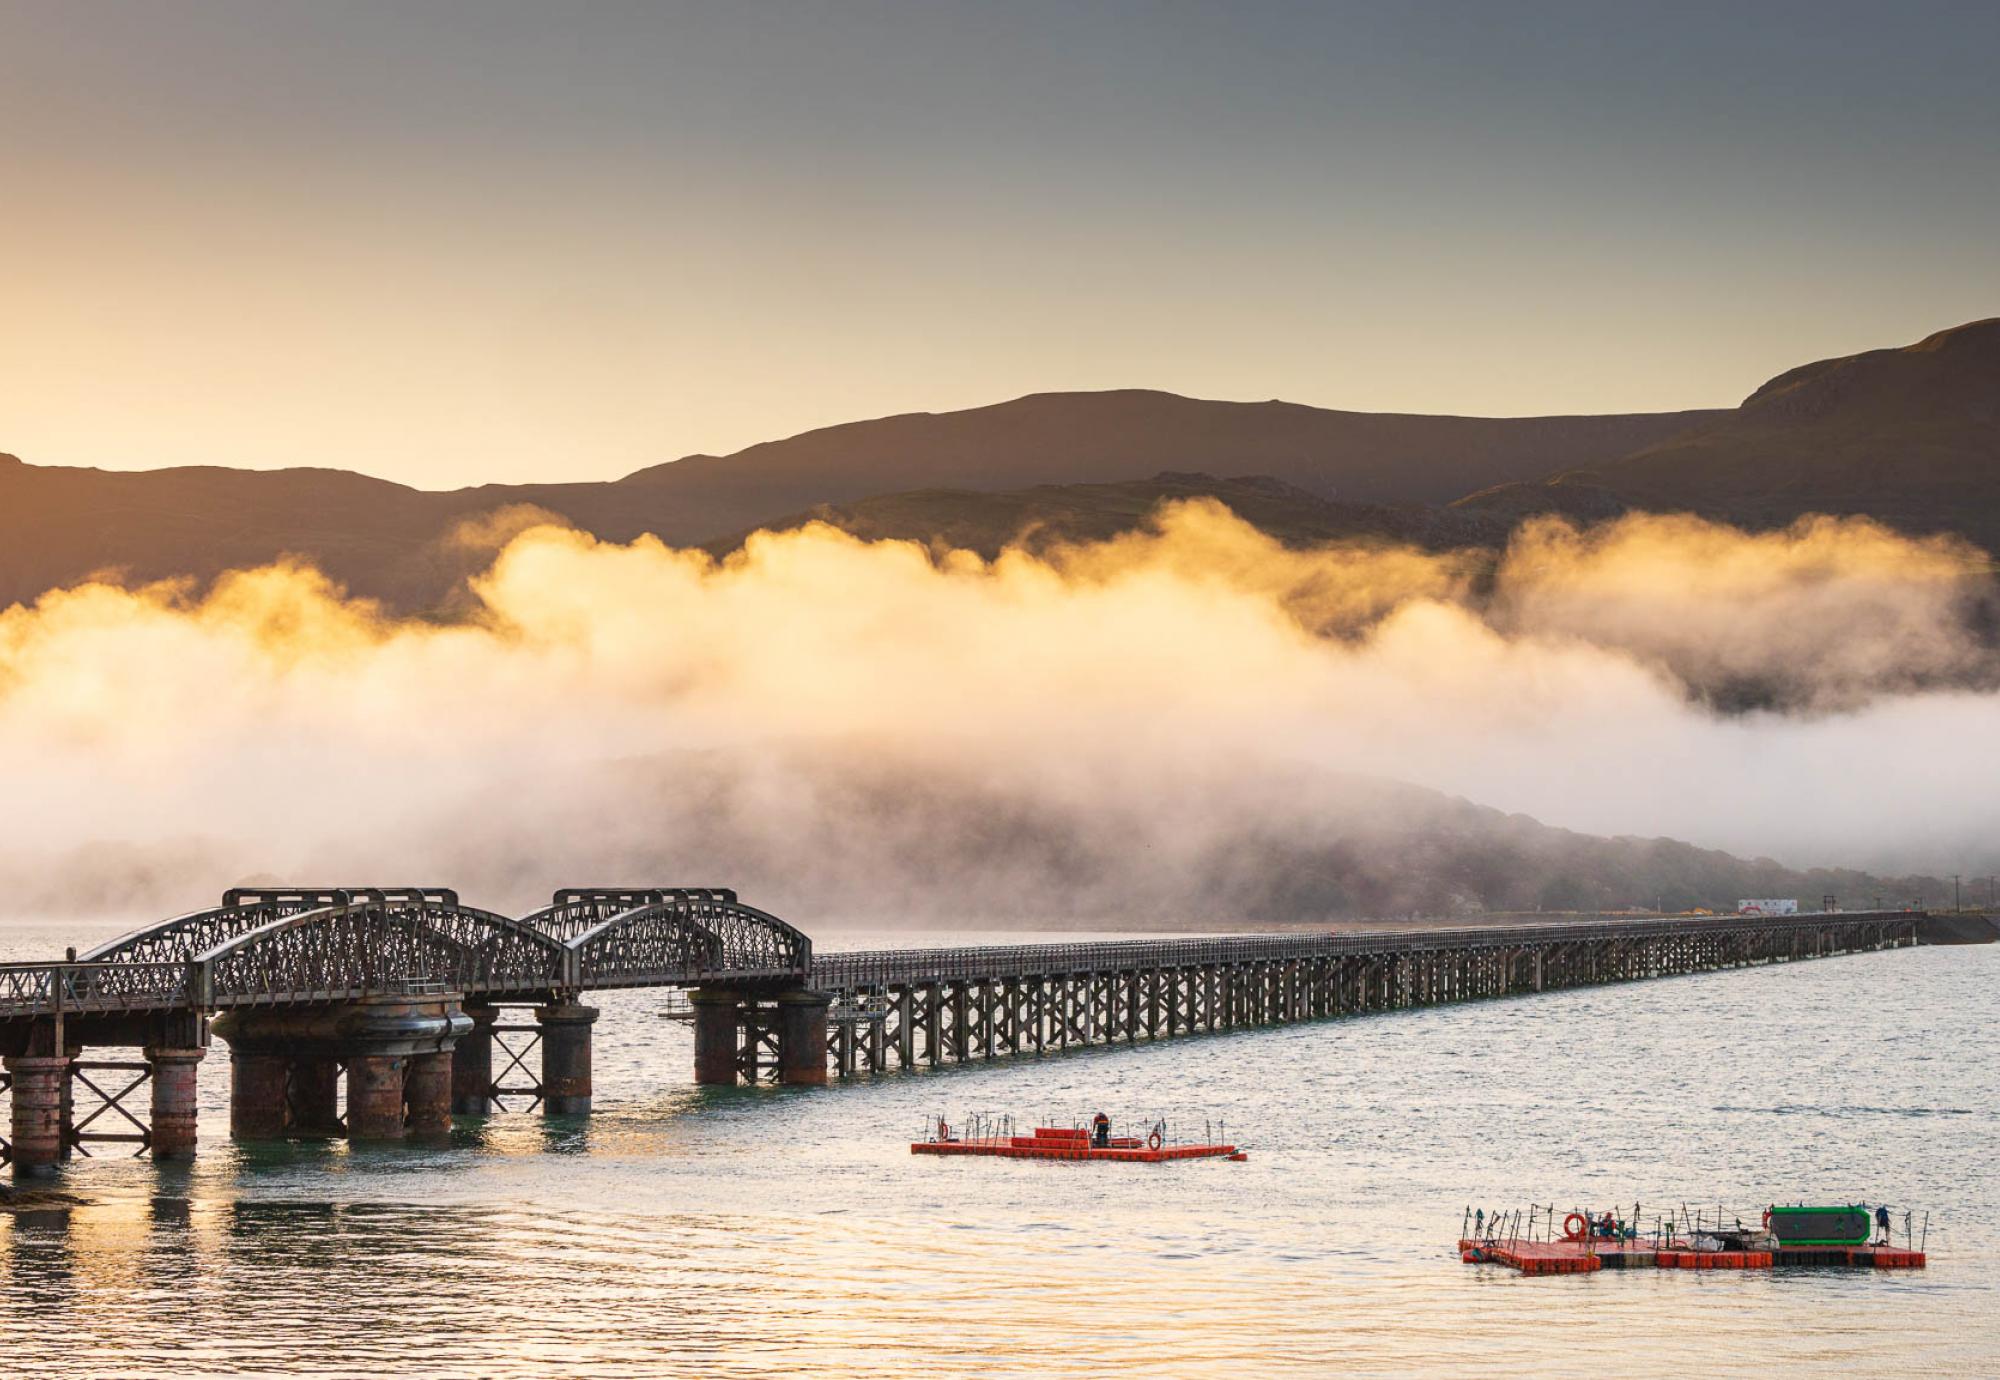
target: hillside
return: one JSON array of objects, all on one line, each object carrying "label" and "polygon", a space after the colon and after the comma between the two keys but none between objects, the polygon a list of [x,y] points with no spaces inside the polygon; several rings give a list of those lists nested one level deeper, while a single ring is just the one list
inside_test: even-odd
[{"label": "hillside", "polygon": [[[664,488],[712,519],[705,536],[749,526],[820,503],[929,488],[988,490],[1141,479],[1163,471],[1269,475],[1333,499],[1376,504],[1442,503],[1482,486],[1614,458],[1710,420],[1711,412],[1499,419],[1341,412],[1282,402],[1241,403],[1200,400],[1147,389],[1088,393],[1046,393],[959,412],[909,414],[824,428],[720,457],[698,456],[636,472],[621,484]],[[731,512],[738,517],[715,527],[712,516]]]},{"label": "hillside", "polygon": [[[524,906],[545,890],[550,869],[582,876],[719,875],[778,913],[809,913],[831,924],[1044,927],[1057,915],[1072,923],[1159,928],[1193,924],[1318,923],[1407,916],[1468,917],[1497,912],[1731,908],[1741,896],[1795,897],[1810,905],[1829,893],[1850,909],[1950,895],[1950,879],[1878,876],[1850,869],[1799,869],[1664,838],[1606,837],[1568,830],[1405,783],[1294,767],[1210,780],[1208,794],[1228,807],[1168,821],[1150,798],[1072,796],[1016,789],[933,762],[905,761],[871,743],[777,750],[788,806],[774,815],[764,778],[727,753],[691,752],[589,765],[591,789],[541,776],[506,785],[507,793],[538,800],[536,811],[488,815],[492,833],[472,844],[449,830],[450,802],[440,802],[439,833],[406,829],[358,862],[351,839],[286,857],[191,833],[145,843],[99,840],[53,855],[0,838],[0,880],[21,913],[168,913],[225,881],[268,884],[271,866],[298,875],[418,868],[444,856],[470,893]],[[624,826],[607,828],[602,801],[618,799]],[[800,856],[836,857],[837,863],[801,871]]]},{"label": "hillside", "polygon": [[[990,559],[1004,547],[1019,544],[1036,551],[1053,544],[1102,540],[1141,526],[1162,502],[1194,498],[1216,498],[1246,521],[1288,545],[1302,547],[1347,540],[1395,541],[1436,549],[1499,545],[1507,537],[1509,522],[1491,515],[1433,506],[1387,506],[1333,501],[1268,476],[1220,478],[1211,475],[1165,472],[1146,480],[1106,484],[1052,485],[998,492],[938,488],[878,496],[843,504],[826,504],[761,525],[764,530],[786,531],[817,520],[866,540],[907,540],[976,552]],[[740,546],[748,530],[710,545],[719,554]]]},{"label": "hillside", "polygon": [[1866,513],[1915,531],[1953,529],[2000,550],[2000,318],[1943,331],[1915,345],[1811,363],[1774,378],[1733,411],[1562,418],[1488,419],[1338,412],[1284,403],[1216,403],[1150,391],[1040,394],[956,413],[902,415],[830,427],[723,456],[693,456],[605,483],[495,485],[433,493],[338,470],[239,471],[207,467],[124,472],[32,466],[0,454],[0,607],[107,570],[135,582],[182,575],[198,578],[292,554],[311,560],[354,591],[410,613],[443,605],[478,558],[443,541],[459,521],[511,505],[531,504],[611,541],[651,532],[672,543],[730,547],[752,528],[823,518],[858,534],[951,543],[988,553],[1024,531],[1039,539],[1100,537],[1134,526],[1159,498],[1209,492],[1264,529],[1294,543],[1367,535],[1436,546],[1497,543],[1522,515],[1554,510],[1592,521],[1634,508],[1689,510],[1752,525],[1782,524],[1805,512]]},{"label": "hillside", "polygon": [[466,560],[438,543],[458,520],[519,503],[542,507],[601,537],[623,541],[648,531],[678,545],[707,542],[825,504],[922,489],[1015,490],[1036,485],[1142,481],[1164,470],[1268,474],[1322,496],[1377,505],[1440,502],[1472,488],[1620,455],[1706,419],[1705,413],[1563,418],[1485,419],[1335,412],[1283,403],[1238,404],[1128,391],[1037,395],[969,411],[892,417],[822,429],[721,457],[694,456],[606,483],[495,485],[435,493],[336,470],[237,471],[205,466],[130,472],[34,466],[0,455],[0,607],[106,570],[140,582],[179,574],[202,578],[290,553],[307,557],[356,592],[405,610],[429,609],[456,584]]},{"label": "hillside", "polygon": [[[828,745],[779,753],[790,806],[775,828],[761,786],[724,755],[693,753],[621,766],[615,790],[648,823],[643,836],[579,843],[578,872],[637,874],[700,870],[724,873],[774,904],[858,917],[935,915],[963,922],[1035,925],[1052,914],[1105,922],[1214,919],[1296,922],[1349,917],[1704,906],[1724,910],[1744,896],[1792,896],[1813,904],[1829,893],[1851,907],[1939,896],[1950,883],[1922,877],[1884,878],[1849,869],[1799,869],[1664,838],[1607,837],[1563,829],[1411,784],[1293,765],[1231,764],[1201,789],[1213,807],[1194,821],[1163,818],[1157,800],[1117,796],[1076,797],[1010,788],[932,760],[903,761],[877,743],[846,750]],[[543,852],[524,836],[505,856],[494,885],[504,894],[530,886]],[[522,825],[567,839],[594,839],[588,820],[552,814]],[[801,876],[797,857],[837,849],[840,865]]]},{"label": "hillside", "polygon": [[2000,317],[1936,333],[1913,345],[1820,361],[1782,373],[1752,393],[1739,408],[1610,463],[1567,468],[1538,483],[1500,486],[1472,496],[1460,506],[1506,516],[1549,509],[1589,517],[1627,508],[1694,511],[1753,525],[1781,524],[1807,512],[1870,515],[1911,530],[1957,530],[1991,548],[2000,547]]}]

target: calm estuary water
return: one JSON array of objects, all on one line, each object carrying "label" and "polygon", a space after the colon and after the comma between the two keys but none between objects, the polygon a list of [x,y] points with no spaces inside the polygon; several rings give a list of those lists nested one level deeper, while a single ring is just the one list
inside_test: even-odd
[{"label": "calm estuary water", "polygon": [[[461,1125],[448,1149],[236,1148],[226,1139],[226,1048],[203,1069],[203,1151],[192,1167],[107,1158],[75,1165],[59,1186],[83,1202],[0,1218],[0,1371],[11,1376],[178,1375],[1010,1375],[1061,1368],[1109,1375],[1248,1376],[1492,1367],[1578,1375],[1658,1365],[1697,1375],[1798,1369],[1986,1375],[2000,1371],[2000,1069],[1994,1033],[2000,949],[1916,950],[905,1075],[819,1090],[695,1090],[687,1027],[659,1018],[660,994],[597,997],[596,1115],[559,1121],[521,1112]],[[1452,1247],[1465,1206],[1560,1201],[1754,1204],[1774,1197],[1882,1200],[1931,1212],[1929,1271],[1908,1274],[1615,1272],[1537,1280],[1459,1264]],[[911,1157],[906,1143],[940,1111],[1087,1112],[1222,1116],[1250,1162],[1116,1167]],[[44,955],[87,935],[13,933],[12,956]]]}]

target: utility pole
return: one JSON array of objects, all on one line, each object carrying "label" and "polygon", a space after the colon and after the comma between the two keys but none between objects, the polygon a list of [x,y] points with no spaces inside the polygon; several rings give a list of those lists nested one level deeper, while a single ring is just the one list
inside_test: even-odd
[{"label": "utility pole", "polygon": [[1960,883],[1961,879],[1960,874],[1952,874],[1952,878],[1954,883],[1954,912],[1958,911],[1962,909],[1960,894]]}]

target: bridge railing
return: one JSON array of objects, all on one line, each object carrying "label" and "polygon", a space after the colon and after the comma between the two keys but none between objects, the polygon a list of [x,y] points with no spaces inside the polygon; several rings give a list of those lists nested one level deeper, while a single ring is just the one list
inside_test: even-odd
[{"label": "bridge railing", "polygon": [[[131,960],[0,964],[0,1019],[87,1012],[217,1009],[224,1005],[326,1001],[367,993],[380,978],[421,972],[470,993],[671,984],[711,975],[682,968],[627,935],[603,935],[612,952],[585,955],[575,940],[567,956],[548,939],[502,917],[451,907],[356,913],[340,906],[286,917],[222,946],[230,951],[259,936],[288,940],[225,974],[214,971],[223,949],[188,962]],[[752,970],[725,965],[712,976],[799,977],[821,990],[852,991],[942,982],[1387,954],[1541,946],[1578,942],[1800,932],[1874,925],[1884,937],[1924,921],[1923,912],[1839,912],[1790,916],[1721,916],[1570,921],[1444,929],[1137,940],[812,953],[801,936],[799,966]],[[319,919],[341,932],[344,942],[336,945],[308,924]],[[745,924],[763,917],[738,906]],[[566,961],[550,967],[550,952]],[[523,957],[506,946],[533,950]]]},{"label": "bridge railing", "polygon": [[1503,948],[1598,940],[1685,937],[1707,934],[1768,933],[1897,920],[1916,922],[1920,915],[1902,912],[1839,912],[1778,916],[1734,915],[1484,926],[1444,929],[990,946],[815,953],[809,981],[821,990],[847,990],[939,981],[988,980],[1044,974],[1121,971],[1327,957],[1433,952],[1440,949]]},{"label": "bridge railing", "polygon": [[0,964],[0,1017],[148,1010],[172,1010],[193,1005],[190,969],[188,964],[175,962],[106,962],[102,963]]}]

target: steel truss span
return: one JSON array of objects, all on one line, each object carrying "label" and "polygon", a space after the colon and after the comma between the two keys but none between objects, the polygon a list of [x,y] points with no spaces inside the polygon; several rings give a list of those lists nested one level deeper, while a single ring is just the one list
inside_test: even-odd
[{"label": "steel truss span", "polygon": [[556,891],[551,904],[524,917],[522,923],[562,940],[571,957],[575,984],[581,990],[660,985],[718,979],[803,981],[812,961],[811,941],[802,932],[769,914],[743,904],[734,891],[723,888],[624,889],[620,888],[572,888]]},{"label": "steel truss span", "polygon": [[300,1006],[403,993],[421,985],[456,992],[468,1000],[554,997],[596,989],[689,985],[715,980],[799,984],[813,955],[807,935],[720,888],[572,888],[557,892],[551,905],[518,919],[464,905],[450,888],[337,886],[240,889],[226,893],[221,904],[142,928],[61,963],[0,965],[0,1021],[22,1017],[218,1011],[246,1006]]},{"label": "steel truss span", "polygon": [[548,936],[501,915],[458,905],[455,900],[426,894],[399,901],[365,899],[285,915],[202,952],[192,962],[193,1006],[210,1011],[244,1006],[313,1004],[428,988],[461,992],[507,993],[552,991],[564,985],[564,954]]}]

